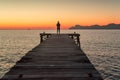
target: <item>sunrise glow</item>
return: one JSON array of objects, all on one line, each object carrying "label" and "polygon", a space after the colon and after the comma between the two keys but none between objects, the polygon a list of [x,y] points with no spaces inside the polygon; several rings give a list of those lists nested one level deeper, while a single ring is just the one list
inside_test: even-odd
[{"label": "sunrise glow", "polygon": [[1,1],[0,2],[0,29],[56,29],[56,24],[58,20],[60,21],[62,30],[63,29],[67,29],[72,26],[77,24],[84,25],[84,26],[97,24],[100,25],[105,25],[111,23],[115,23],[119,24],[120,22],[120,0],[3,0]]}]

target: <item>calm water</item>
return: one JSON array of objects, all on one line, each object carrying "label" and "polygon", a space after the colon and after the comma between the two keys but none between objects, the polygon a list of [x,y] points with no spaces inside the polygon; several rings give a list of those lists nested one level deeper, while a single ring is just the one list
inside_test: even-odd
[{"label": "calm water", "polygon": [[[91,61],[95,66],[96,68],[101,74],[105,80],[120,80],[120,30],[65,30],[61,32],[64,33],[73,33],[74,31],[81,34],[80,41],[81,39],[81,46],[83,50],[87,55]],[[57,31],[51,30],[47,31],[43,30],[0,30],[0,77],[2,77],[8,70],[9,72],[9,68],[13,66],[15,63],[17,61],[23,56],[30,50],[39,44],[39,33],[44,31],[47,32],[54,33]]]}]

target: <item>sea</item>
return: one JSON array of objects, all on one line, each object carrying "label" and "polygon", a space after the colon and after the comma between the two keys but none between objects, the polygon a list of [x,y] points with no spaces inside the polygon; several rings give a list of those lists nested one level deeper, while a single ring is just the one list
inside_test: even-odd
[{"label": "sea", "polygon": [[[80,34],[80,38],[81,46],[82,49],[86,54],[92,63],[102,76],[104,79],[105,80],[120,80],[120,30],[61,30],[61,33],[73,33],[75,32]],[[21,59],[21,57],[25,55],[26,53],[39,44],[40,44],[40,36],[39,34],[44,32],[47,33],[56,33],[56,30],[0,30],[0,78],[2,78],[2,76],[10,70],[10,68],[14,66],[17,61]]]}]

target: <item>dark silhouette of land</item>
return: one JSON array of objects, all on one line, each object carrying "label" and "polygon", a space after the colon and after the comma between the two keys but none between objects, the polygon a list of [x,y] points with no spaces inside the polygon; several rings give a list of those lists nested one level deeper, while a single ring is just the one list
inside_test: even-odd
[{"label": "dark silhouette of land", "polygon": [[68,28],[71,29],[120,29],[120,24],[116,24],[112,23],[107,25],[102,26],[98,25],[86,26],[75,25],[75,26]]}]

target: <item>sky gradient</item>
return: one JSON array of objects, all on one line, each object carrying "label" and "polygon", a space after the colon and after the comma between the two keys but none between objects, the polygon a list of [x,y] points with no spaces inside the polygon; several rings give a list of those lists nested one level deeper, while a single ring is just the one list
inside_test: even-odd
[{"label": "sky gradient", "polygon": [[115,23],[119,24],[120,22],[120,0],[0,0],[0,29],[54,29],[56,28],[56,24],[58,20],[60,21],[62,29],[66,29],[74,25],[79,24],[85,26],[97,24],[100,25],[105,25],[111,23]]}]

